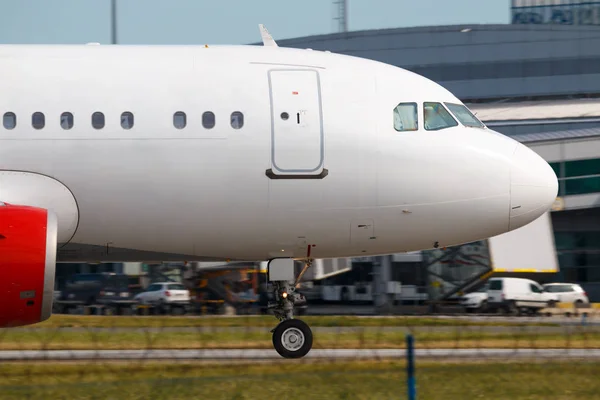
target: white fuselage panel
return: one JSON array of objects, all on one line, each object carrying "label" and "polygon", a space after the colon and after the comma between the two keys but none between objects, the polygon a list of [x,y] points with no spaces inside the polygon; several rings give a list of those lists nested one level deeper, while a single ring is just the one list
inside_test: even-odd
[{"label": "white fuselage panel", "polygon": [[[71,238],[58,252],[63,260],[213,260],[232,259],[263,260],[274,257],[306,257],[339,257],[394,253],[469,242],[506,232],[509,228],[511,172],[518,143],[492,131],[459,126],[438,131],[395,131],[392,110],[401,102],[460,102],[451,93],[425,78],[384,64],[350,57],[312,51],[246,46],[219,47],[167,46],[0,46],[0,110],[16,114],[16,126],[11,129],[0,127],[0,171],[19,171],[47,176],[65,186],[76,202],[78,215],[68,218],[60,238]],[[548,198],[528,199],[528,191],[519,186],[519,202],[539,208]],[[41,205],[33,190],[17,197],[24,203]],[[32,128],[32,115],[42,111],[46,122],[42,129]],[[73,125],[69,130],[61,126],[61,113],[73,114]],[[106,123],[100,128],[92,126],[92,114],[102,112]],[[121,125],[124,111],[134,115],[133,127]],[[534,218],[524,210],[518,218]],[[47,199],[49,209],[57,202]]]}]

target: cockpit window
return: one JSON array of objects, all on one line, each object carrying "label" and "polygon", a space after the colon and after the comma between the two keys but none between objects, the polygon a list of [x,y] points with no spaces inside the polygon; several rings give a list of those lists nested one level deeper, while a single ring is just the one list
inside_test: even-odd
[{"label": "cockpit window", "polygon": [[448,108],[454,115],[464,126],[468,127],[472,127],[483,128],[484,124],[480,121],[470,112],[466,106],[458,104],[450,103],[444,103]]},{"label": "cockpit window", "polygon": [[394,120],[394,127],[396,131],[414,131],[418,130],[418,124],[417,103],[400,103],[395,107],[393,112]]},{"label": "cockpit window", "polygon": [[459,124],[446,109],[441,103],[425,102],[424,105],[424,125],[426,130],[439,130],[456,126]]}]

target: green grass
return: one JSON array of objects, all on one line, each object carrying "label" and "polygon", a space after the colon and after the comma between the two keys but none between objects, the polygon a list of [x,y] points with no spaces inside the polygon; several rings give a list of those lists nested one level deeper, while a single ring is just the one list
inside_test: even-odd
[{"label": "green grass", "polygon": [[[211,400],[232,399],[280,399],[289,397],[307,399],[406,399],[404,363],[387,361],[333,362],[321,361],[317,363],[287,360],[265,364],[238,365],[158,362],[133,364],[109,363],[64,364],[59,363],[37,364],[0,364],[0,399],[110,399],[129,400],[206,398]],[[419,399],[464,400],[469,399],[520,400],[558,400],[577,399],[600,400],[600,381],[597,377],[600,363],[572,362],[529,362],[521,360],[517,363],[484,362],[421,362],[417,361],[417,394]]]},{"label": "green grass", "polygon": [[[268,331],[235,331],[221,330],[213,332],[207,331],[160,331],[146,332],[137,330],[129,331],[109,331],[65,330],[57,329],[25,331],[4,330],[0,332],[0,350],[82,349],[215,349],[272,348],[271,336]],[[458,328],[448,331],[430,331],[426,328],[411,328],[418,347],[427,348],[532,348],[600,348],[600,332],[573,332],[567,335],[553,332],[519,331],[504,331],[496,332]],[[384,331],[371,327],[357,331],[327,332],[314,333],[314,348],[404,348],[406,333],[402,330]]]},{"label": "green grass", "polygon": [[[54,315],[45,322],[29,326],[33,328],[82,327],[215,327],[260,327],[271,328],[275,326],[278,321],[272,316],[252,316],[218,317],[209,316],[197,317],[186,316],[182,317],[162,316],[86,316],[64,315]],[[471,321],[464,319],[403,316],[395,317],[369,317],[347,316],[307,316],[299,317],[313,327],[342,327],[355,326],[368,327],[391,326],[522,326],[522,323],[503,321]],[[538,322],[534,323],[527,323],[528,326],[554,326],[558,325],[550,322]]]}]

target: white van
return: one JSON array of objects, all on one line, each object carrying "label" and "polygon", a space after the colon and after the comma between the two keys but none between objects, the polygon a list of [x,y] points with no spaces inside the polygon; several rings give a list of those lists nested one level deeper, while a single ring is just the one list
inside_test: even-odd
[{"label": "white van", "polygon": [[534,313],[542,308],[553,307],[558,301],[558,297],[556,294],[545,292],[542,287],[536,282],[528,279],[518,278],[491,278],[488,283],[488,308],[492,311],[503,311],[511,314],[524,313],[528,311]]}]

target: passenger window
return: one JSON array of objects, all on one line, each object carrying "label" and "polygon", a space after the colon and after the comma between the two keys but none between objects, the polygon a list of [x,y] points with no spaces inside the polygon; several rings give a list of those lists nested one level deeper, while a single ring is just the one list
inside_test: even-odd
[{"label": "passenger window", "polygon": [[105,124],[105,117],[103,113],[101,112],[94,112],[92,116],[92,124],[93,128],[97,129],[101,129],[104,128]]},{"label": "passenger window", "polygon": [[61,114],[60,119],[60,124],[63,129],[68,130],[72,128],[74,124],[74,118],[72,113],[68,112],[65,112]]},{"label": "passenger window", "polygon": [[244,117],[242,112],[236,111],[231,114],[231,126],[235,129],[240,129],[243,127],[244,123]]},{"label": "passenger window", "polygon": [[204,128],[208,129],[212,129],[215,125],[215,114],[212,112],[208,111],[203,113],[202,118],[202,124]]},{"label": "passenger window", "polygon": [[45,117],[43,113],[41,112],[36,112],[32,114],[32,126],[36,129],[43,129],[45,125]]},{"label": "passenger window", "polygon": [[401,132],[404,131],[414,131],[418,130],[418,124],[417,103],[400,103],[395,107],[393,112],[394,120],[394,129]]},{"label": "passenger window", "polygon": [[426,130],[439,130],[447,128],[454,127],[458,125],[458,123],[451,115],[441,103],[426,102],[423,109],[424,111],[424,125]]},{"label": "passenger window", "polygon": [[16,126],[16,114],[12,112],[6,112],[3,117],[3,125],[5,129],[14,129]]},{"label": "passenger window", "polygon": [[186,127],[187,123],[186,113],[180,111],[179,112],[175,112],[173,116],[173,123],[174,127],[178,129],[182,129]]},{"label": "passenger window", "polygon": [[127,130],[132,128],[134,125],[134,117],[132,113],[130,112],[123,112],[121,115],[121,124],[122,128]]},{"label": "passenger window", "polygon": [[464,126],[468,127],[472,127],[483,128],[484,124],[480,121],[470,112],[466,106],[458,104],[449,103],[445,103],[448,108],[454,115]]}]

